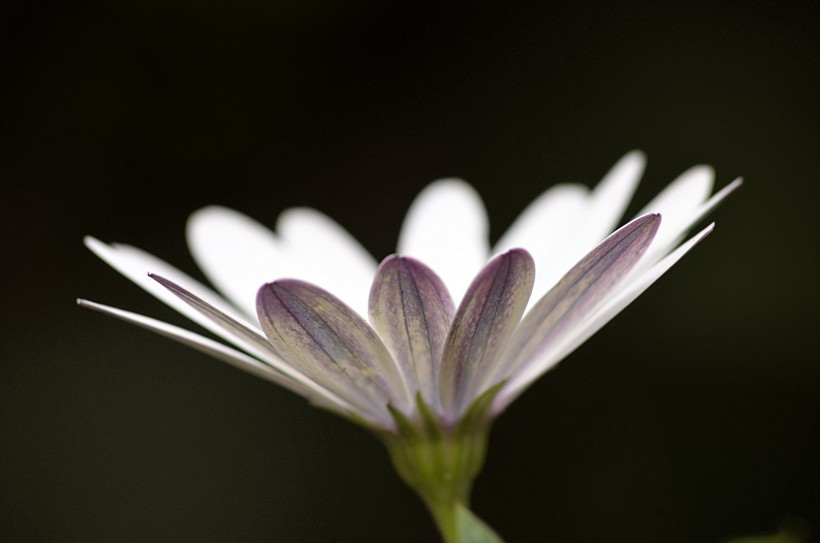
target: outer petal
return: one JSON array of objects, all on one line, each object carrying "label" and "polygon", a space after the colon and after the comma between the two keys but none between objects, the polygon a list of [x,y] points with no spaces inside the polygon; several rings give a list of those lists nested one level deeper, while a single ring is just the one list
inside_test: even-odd
[{"label": "outer petal", "polygon": [[521,317],[532,289],[534,273],[534,264],[529,254],[522,249],[514,249],[491,260],[473,281],[457,311],[445,345],[439,377],[442,408],[449,419],[456,420],[476,397],[481,393],[486,382],[485,376],[494,373],[498,358]]},{"label": "outer petal", "polygon": [[287,270],[287,254],[280,240],[267,228],[243,214],[228,208],[217,206],[208,206],[193,213],[187,223],[186,236],[192,255],[209,280],[249,317],[256,319],[255,299],[259,286],[283,275]]},{"label": "outer petal", "polygon": [[[563,188],[553,197],[567,204],[568,216],[554,208],[543,210],[561,214],[562,224],[546,219],[528,221],[528,227],[536,229],[528,233],[532,240],[529,244],[522,246],[533,252],[538,272],[530,306],[551,287],[580,259],[611,233],[624,213],[633,195],[645,167],[646,161],[644,154],[639,151],[633,151],[621,158],[604,177],[593,191]],[[543,236],[548,240],[556,239],[561,243],[542,247],[538,236]],[[548,226],[557,228],[556,232],[541,231]],[[542,196],[547,202],[549,192]]]},{"label": "outer petal", "polygon": [[368,412],[388,426],[391,420],[387,407],[389,402],[401,410],[408,411],[411,403],[410,395],[399,371],[387,350],[376,334],[358,315],[336,298],[318,287],[296,280],[283,280],[262,286],[257,297],[259,318],[265,333],[278,352],[292,365],[363,412]]},{"label": "outer petal", "polygon": [[590,337],[631,303],[664,274],[696,245],[714,230],[714,223],[712,223],[659,262],[656,263],[647,270],[640,270],[637,266],[604,304],[586,319],[580,326],[576,328],[556,354],[557,357],[564,358]]},{"label": "outer petal", "polygon": [[472,279],[486,262],[489,256],[487,216],[484,207],[477,193],[464,181],[453,179],[443,179],[435,182],[421,192],[409,209],[401,230],[398,246],[398,253],[416,258],[424,262],[437,272],[447,286],[456,303],[461,299]]},{"label": "outer petal", "polygon": [[373,257],[343,228],[327,216],[313,209],[307,208],[291,208],[281,214],[277,223],[277,230],[286,248],[288,268],[283,276],[269,278],[268,282],[273,279],[284,277],[297,278],[314,284],[330,292],[350,306],[363,318],[367,315],[368,295],[377,264]]},{"label": "outer petal", "polygon": [[648,250],[645,258],[639,265],[639,269],[644,269],[652,265],[665,256],[684,239],[685,234],[699,221],[711,211],[730,194],[742,185],[742,179],[738,178],[704,202],[699,202],[687,209],[681,208],[676,209],[677,217],[669,228],[666,224],[666,216],[664,215],[664,224],[661,228],[656,239]]},{"label": "outer petal", "polygon": [[312,282],[334,292],[364,316],[367,306],[367,295],[376,264],[373,258],[342,227],[320,212],[306,208],[293,208],[282,213],[277,224],[278,235],[244,215],[226,208],[211,205],[193,214],[189,220],[187,231],[189,245],[196,260],[211,281],[223,291],[247,314],[256,316],[255,298],[261,284],[280,278],[296,277]]},{"label": "outer petal", "polygon": [[[537,271],[533,289],[534,293],[545,293],[555,282],[557,271],[577,260],[566,245],[566,239],[571,238],[575,223],[587,208],[590,191],[584,186],[577,184],[561,184],[550,188],[525,209],[494,247],[493,251],[497,253],[517,247],[525,247],[533,257]],[[564,265],[556,259],[567,260],[568,264]],[[535,302],[538,298],[531,298],[531,303]]]},{"label": "outer petal", "polygon": [[[149,274],[149,277],[161,285],[174,295],[194,309],[209,321],[220,328],[224,335],[233,343],[239,346],[248,352],[264,360],[279,361],[279,356],[260,330],[248,323],[242,321],[237,317],[219,309],[191,292],[171,281],[156,274]],[[289,373],[294,373],[291,369]]]},{"label": "outer petal", "polygon": [[713,231],[715,224],[711,224],[652,267],[642,272],[636,267],[614,294],[569,334],[559,346],[549,352],[541,355],[513,378],[497,397],[494,406],[496,414],[501,411],[546,371],[572,352],[632,302],[676,263],[698,243]]},{"label": "outer petal", "polygon": [[151,278],[196,311],[211,323],[218,327],[224,337],[265,362],[273,368],[303,388],[311,392],[311,399],[323,398],[331,403],[337,403],[353,410],[346,402],[340,400],[334,395],[282,359],[271,344],[267,341],[261,331],[229,314],[220,310],[198,296],[163,277],[151,274]]},{"label": "outer petal", "polygon": [[646,156],[641,151],[632,151],[624,156],[613,166],[596,187],[593,192],[590,212],[593,214],[586,216],[590,223],[585,228],[592,232],[598,232],[596,237],[601,238],[607,235],[615,226],[623,215],[631,199],[643,173],[646,163]]},{"label": "outer petal", "polygon": [[220,343],[176,326],[138,314],[86,300],[77,299],[78,305],[107,314],[167,337],[263,379],[273,382],[309,399],[315,403],[348,417],[352,412],[350,406],[327,391],[307,387],[254,358]]},{"label": "outer petal", "polygon": [[665,231],[672,230],[680,222],[685,219],[705,201],[711,193],[714,181],[714,170],[710,166],[700,165],[691,168],[680,175],[653,199],[639,212],[639,216],[648,213],[660,213],[663,217],[663,223],[658,232],[655,241],[661,241]]},{"label": "outer petal", "polygon": [[384,260],[377,272],[372,285],[370,297],[370,320],[398,364],[403,373],[412,393],[420,392],[426,403],[439,409],[438,385],[438,371],[445,340],[455,312],[455,307],[445,285],[432,270],[417,260],[407,257],[391,256]]},{"label": "outer petal", "polygon": [[119,244],[108,245],[88,235],[84,240],[87,247],[104,261],[135,283],[156,297],[206,329],[229,342],[235,339],[221,327],[179,298],[148,276],[149,271],[158,274],[178,284],[184,285],[186,289],[195,290],[202,299],[222,312],[231,313],[235,309],[223,299],[219,295],[184,273],[161,260],[135,247]]},{"label": "outer petal", "polygon": [[660,224],[660,216],[649,214],[634,220],[611,235],[567,273],[555,287],[540,300],[536,304],[524,319],[516,332],[509,349],[505,354],[507,364],[498,378],[512,377],[532,364],[542,364],[577,326],[609,296],[617,283],[623,279],[639,260],[651,242]]}]

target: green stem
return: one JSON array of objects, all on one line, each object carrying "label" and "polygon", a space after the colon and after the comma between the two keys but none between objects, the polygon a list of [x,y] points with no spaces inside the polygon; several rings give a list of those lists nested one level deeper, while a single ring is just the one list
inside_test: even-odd
[{"label": "green stem", "polygon": [[455,501],[436,503],[427,503],[430,509],[442,535],[444,543],[503,543],[502,539],[488,526],[480,519],[467,509],[461,502]]},{"label": "green stem", "polygon": [[485,415],[502,383],[481,395],[455,425],[446,425],[418,396],[416,416],[412,419],[388,405],[396,425],[395,431],[381,433],[398,474],[422,499],[434,518],[445,543],[498,543],[502,541],[484,523],[469,511],[469,497],[473,482],[483,465],[491,419]]},{"label": "green stem", "polygon": [[442,536],[444,543],[463,543],[458,532],[457,517],[457,502],[445,502],[433,503],[428,501],[426,503],[431,513]]}]

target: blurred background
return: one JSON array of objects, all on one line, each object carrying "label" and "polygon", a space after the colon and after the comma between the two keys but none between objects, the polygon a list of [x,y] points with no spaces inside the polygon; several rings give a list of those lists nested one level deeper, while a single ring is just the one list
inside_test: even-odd
[{"label": "blurred background", "polygon": [[524,395],[494,426],[487,465],[474,490],[475,511],[510,542],[718,542],[738,535],[773,533],[784,519],[796,517],[820,534],[820,370],[818,359],[818,174],[820,170],[820,10],[816,2],[770,2],[614,3],[596,2],[474,3],[170,0],[134,2],[4,2],[1,8],[3,305],[0,379],[0,541],[392,541],[436,541],[435,530],[420,502],[398,481],[379,442],[357,427],[310,407],[300,398],[162,338],[73,305],[80,296],[194,327],[99,261],[81,245],[83,234],[137,245],[201,278],[184,243],[187,214],[212,202],[234,207],[270,226],[288,206],[308,205],[324,211],[350,230],[378,259],[392,252],[405,210],[416,193],[436,177],[459,176],[469,180],[485,198],[495,239],[530,201],[555,182],[595,184],[626,151],[642,148],[650,159],[630,215],[685,169],[700,162],[715,166],[719,188],[742,174],[747,183],[714,214],[718,230],[631,307]]}]

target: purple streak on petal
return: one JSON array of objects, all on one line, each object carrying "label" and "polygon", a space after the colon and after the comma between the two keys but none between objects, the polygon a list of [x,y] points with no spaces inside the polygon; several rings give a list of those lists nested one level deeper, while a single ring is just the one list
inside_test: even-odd
[{"label": "purple streak on petal", "polygon": [[370,326],[350,308],[331,294],[316,286],[297,280],[280,280],[263,286],[257,294],[257,312],[263,331],[282,357],[309,377],[357,407],[376,413],[385,420],[391,420],[386,405],[391,403],[401,410],[407,410],[411,401],[402,376],[384,345]]},{"label": "purple streak on petal", "polygon": [[577,264],[545,295],[535,305],[523,320],[515,335],[505,358],[508,362],[499,378],[507,378],[514,374],[545,349],[558,340],[577,323],[592,311],[613,292],[613,288],[636,264],[649,246],[660,224],[660,214],[648,214],[633,220],[608,237]]},{"label": "purple streak on petal", "polygon": [[229,339],[238,346],[266,363],[276,372],[289,379],[298,390],[318,405],[331,408],[335,405],[342,408],[344,412],[349,414],[353,412],[367,421],[377,423],[382,422],[386,419],[374,420],[369,411],[355,408],[304,374],[299,369],[283,359],[273,346],[259,330],[216,308],[194,294],[165,278],[154,274],[149,274],[149,276],[221,328]]},{"label": "purple streak on petal", "polygon": [[421,392],[423,399],[429,404],[438,407],[438,370],[446,337],[455,312],[454,304],[446,287],[438,276],[424,264],[412,258],[393,255],[384,260],[377,271],[370,293],[369,308],[370,320],[390,351],[404,375],[411,393]]},{"label": "purple streak on petal", "polygon": [[482,391],[486,376],[498,362],[497,357],[520,320],[532,289],[534,278],[534,265],[531,255],[522,249],[513,249],[491,260],[474,279],[458,309],[445,345],[439,376],[442,406],[446,414],[452,418],[457,418]]}]

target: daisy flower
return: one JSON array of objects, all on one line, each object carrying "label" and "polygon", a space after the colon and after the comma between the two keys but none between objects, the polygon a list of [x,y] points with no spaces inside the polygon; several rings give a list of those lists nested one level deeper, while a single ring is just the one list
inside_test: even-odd
[{"label": "daisy flower", "polygon": [[82,299],[77,303],[154,331],[280,385],[375,432],[386,444],[399,475],[425,500],[446,542],[501,541],[467,509],[471,484],[482,466],[490,424],[521,392],[614,317],[714,229],[713,223],[687,240],[686,233],[741,183],[739,178],[712,196],[713,172],[708,166],[697,166],[684,173],[615,232],[644,169],[645,157],[638,151],[623,156],[593,191],[576,184],[555,185],[531,203],[492,248],[489,243],[486,213],[478,194],[462,180],[446,179],[433,182],[413,202],[402,226],[396,253],[378,263],[357,241],[327,216],[308,208],[289,209],[280,215],[274,232],[234,210],[211,205],[194,213],[187,222],[187,242],[196,261],[217,291],[134,246],[104,243],[88,236],[84,243],[112,267],[222,340],[213,339],[145,316]]}]

